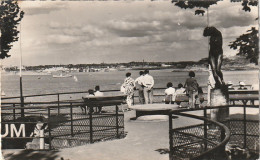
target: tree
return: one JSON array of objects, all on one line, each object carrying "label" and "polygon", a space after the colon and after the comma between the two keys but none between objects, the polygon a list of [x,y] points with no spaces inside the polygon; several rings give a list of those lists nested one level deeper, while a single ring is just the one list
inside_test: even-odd
[{"label": "tree", "polygon": [[0,11],[0,25],[1,33],[0,42],[1,42],[0,49],[1,51],[0,55],[0,59],[3,59],[9,57],[8,53],[12,47],[13,46],[12,43],[16,41],[18,41],[18,36],[19,30],[18,32],[17,27],[19,23],[22,19],[24,15],[24,12],[20,10],[20,8],[18,5],[17,0],[5,0],[1,2]]},{"label": "tree", "polygon": [[253,27],[251,29],[247,31],[247,33],[242,35],[239,37],[229,45],[230,47],[231,48],[235,50],[239,48],[239,53],[238,51],[237,55],[245,55],[247,59],[249,59],[251,63],[253,63],[258,64],[258,60],[259,56],[258,52],[259,48],[258,39],[258,30]]}]

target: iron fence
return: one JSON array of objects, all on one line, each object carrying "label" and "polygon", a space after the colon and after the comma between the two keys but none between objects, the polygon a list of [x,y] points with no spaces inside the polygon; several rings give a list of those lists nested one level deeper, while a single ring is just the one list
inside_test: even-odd
[{"label": "iron fence", "polygon": [[[117,106],[108,106],[103,108],[103,112],[101,113],[92,112],[86,113],[82,111],[83,101],[77,102],[63,102],[58,105],[58,104],[46,102],[46,103],[41,102],[37,103],[25,103],[23,108],[19,103],[3,103],[1,109],[2,109],[1,116],[2,123],[1,134],[4,135],[2,139],[2,148],[19,148],[42,149],[42,148],[49,149],[56,149],[70,147],[112,139],[124,137],[124,116]],[[44,126],[37,130],[44,130],[41,136],[33,134],[40,122]],[[44,140],[44,145],[40,148],[38,141]],[[24,116],[21,115],[22,108],[24,111]]]},{"label": "iron fence", "polygon": [[[200,109],[196,109],[192,110],[204,110],[204,117],[183,113],[184,112],[192,111],[187,109],[183,109],[175,111],[171,111],[169,115],[169,128],[170,158],[171,160],[180,159],[201,159],[218,160],[227,159],[227,153],[224,148],[235,146],[234,145],[246,150],[254,155],[258,155],[259,151],[259,120],[251,120],[246,118],[246,108],[257,108],[260,106],[250,105],[238,105],[234,106],[228,105],[229,106],[209,107]],[[207,109],[219,108],[223,107],[244,107],[243,119],[227,119],[221,123],[213,121],[207,118]],[[173,123],[171,119],[173,113],[182,116],[203,120],[201,124],[183,127],[173,129]]]},{"label": "iron fence", "polygon": [[225,151],[225,146],[228,141],[230,137],[230,133],[228,128],[222,124],[205,118],[189,114],[183,113],[178,113],[178,115],[198,119],[204,122],[201,124],[190,126],[172,129],[172,111],[169,115],[169,128],[170,150],[170,156],[169,154],[171,160],[180,159],[208,159],[225,159],[226,156]]}]

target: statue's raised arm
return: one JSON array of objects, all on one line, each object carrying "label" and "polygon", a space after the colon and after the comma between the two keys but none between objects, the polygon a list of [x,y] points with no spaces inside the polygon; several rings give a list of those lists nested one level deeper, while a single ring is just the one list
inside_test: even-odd
[{"label": "statue's raised arm", "polygon": [[222,39],[222,35],[221,32],[214,27],[206,27],[204,30],[203,36],[208,36],[210,37],[210,41],[209,43],[210,47],[209,54],[209,63],[211,67],[215,82],[216,82],[215,87],[216,88],[222,88],[225,84],[223,79],[223,75],[221,71],[221,67],[223,59]]}]

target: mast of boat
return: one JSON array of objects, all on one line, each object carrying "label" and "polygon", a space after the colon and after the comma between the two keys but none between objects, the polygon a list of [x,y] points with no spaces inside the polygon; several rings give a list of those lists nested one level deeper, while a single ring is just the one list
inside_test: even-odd
[{"label": "mast of boat", "polygon": [[[22,23],[20,21],[20,97],[21,107],[23,107],[24,107],[24,99],[23,94],[22,79],[22,46],[21,42],[22,40],[21,27]],[[24,117],[24,109],[22,108],[21,111],[21,117]]]}]

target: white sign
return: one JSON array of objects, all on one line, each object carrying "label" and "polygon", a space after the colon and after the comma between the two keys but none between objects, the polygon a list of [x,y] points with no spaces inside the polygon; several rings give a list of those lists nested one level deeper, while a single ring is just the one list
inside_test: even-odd
[{"label": "white sign", "polygon": [[[2,136],[1,134],[1,137],[8,137],[6,136],[10,135],[10,137],[14,137],[14,132],[16,136],[16,137],[23,137],[27,136],[25,134],[25,124],[20,124],[20,127],[18,131],[15,125],[16,124],[9,124],[5,124],[5,132]],[[10,125],[10,134],[9,131],[9,125]],[[22,132],[22,136],[21,135]]]}]

